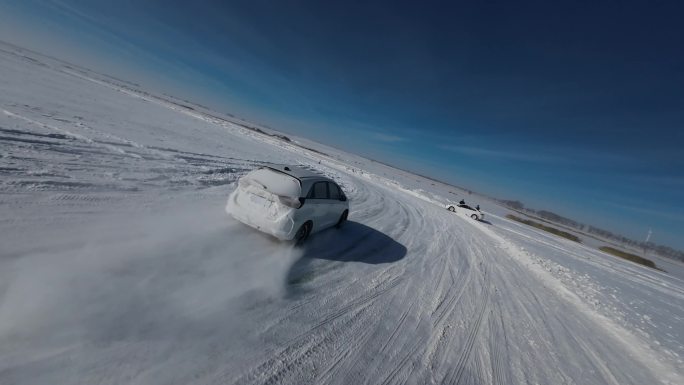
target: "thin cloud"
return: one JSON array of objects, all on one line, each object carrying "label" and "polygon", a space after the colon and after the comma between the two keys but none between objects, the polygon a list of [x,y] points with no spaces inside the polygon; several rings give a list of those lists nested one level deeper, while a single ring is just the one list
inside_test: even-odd
[{"label": "thin cloud", "polygon": [[380,141],[385,142],[391,143],[407,141],[407,138],[401,136],[376,132],[372,134],[373,138]]},{"label": "thin cloud", "polygon": [[443,145],[438,148],[449,151],[459,153],[464,155],[485,158],[499,159],[541,163],[552,163],[567,162],[567,158],[556,156],[523,151],[518,151],[516,152],[468,146]]},{"label": "thin cloud", "polygon": [[676,188],[680,188],[684,187],[684,176],[670,175],[634,175],[627,177],[630,181],[649,185],[656,185],[669,187]]},{"label": "thin cloud", "polygon": [[521,148],[516,151],[465,145],[440,145],[438,148],[468,156],[474,157],[524,162],[550,164],[558,164],[572,166],[583,166],[601,164],[624,165],[629,165],[635,160],[608,152],[595,151],[565,147],[535,147]]},{"label": "thin cloud", "polygon": [[680,213],[669,210],[662,210],[641,206],[630,205],[611,202],[605,202],[605,204],[613,207],[641,214],[646,214],[652,216],[679,221],[684,221],[684,213]]}]

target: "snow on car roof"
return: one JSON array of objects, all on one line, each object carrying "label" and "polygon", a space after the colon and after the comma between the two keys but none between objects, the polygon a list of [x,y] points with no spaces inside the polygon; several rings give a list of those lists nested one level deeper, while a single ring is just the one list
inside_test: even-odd
[{"label": "snow on car roof", "polygon": [[264,166],[287,174],[298,179],[317,178],[326,179],[330,179],[312,170],[298,166],[279,164],[269,164]]}]

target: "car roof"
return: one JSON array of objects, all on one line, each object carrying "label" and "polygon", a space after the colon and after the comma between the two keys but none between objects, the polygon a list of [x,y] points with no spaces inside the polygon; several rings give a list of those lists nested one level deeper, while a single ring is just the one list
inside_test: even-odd
[{"label": "car roof", "polygon": [[304,180],[306,179],[310,180],[315,179],[321,180],[332,181],[331,179],[324,176],[310,169],[298,166],[281,164],[268,164],[264,166],[271,169],[276,171],[284,173],[300,180]]}]

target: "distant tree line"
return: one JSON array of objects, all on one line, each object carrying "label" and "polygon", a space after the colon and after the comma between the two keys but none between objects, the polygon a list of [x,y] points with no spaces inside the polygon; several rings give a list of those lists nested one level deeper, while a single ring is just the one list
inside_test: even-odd
[{"label": "distant tree line", "polygon": [[499,202],[505,206],[514,210],[531,214],[548,221],[569,227],[590,234],[638,249],[650,251],[662,256],[684,261],[684,251],[674,249],[668,246],[660,245],[650,242],[637,241],[601,228],[581,223],[546,210],[534,210],[530,208],[526,208],[522,202],[515,200],[499,200]]}]

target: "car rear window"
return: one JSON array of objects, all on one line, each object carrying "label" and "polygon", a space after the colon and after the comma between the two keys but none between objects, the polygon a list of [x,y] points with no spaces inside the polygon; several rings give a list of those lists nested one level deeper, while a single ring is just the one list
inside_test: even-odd
[{"label": "car rear window", "polygon": [[329,183],[331,182],[328,183],[329,187],[329,193],[330,199],[335,200],[339,200],[341,195],[339,189],[339,187],[334,183]]},{"label": "car rear window", "polygon": [[317,199],[327,199],[328,197],[328,189],[327,182],[316,182],[313,186],[308,196],[308,198]]},{"label": "car rear window", "polygon": [[301,196],[301,185],[299,180],[289,175],[269,168],[262,168],[249,173],[242,178],[252,182],[258,186],[271,193],[280,196],[295,197],[297,198]]}]

